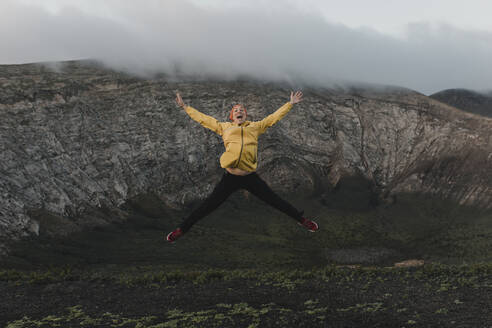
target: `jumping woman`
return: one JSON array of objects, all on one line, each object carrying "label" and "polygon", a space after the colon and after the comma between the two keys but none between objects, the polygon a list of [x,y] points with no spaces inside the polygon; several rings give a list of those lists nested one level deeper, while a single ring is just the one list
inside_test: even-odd
[{"label": "jumping woman", "polygon": [[221,167],[225,169],[222,178],[208,198],[184,220],[178,228],[167,235],[167,241],[173,242],[183,235],[198,221],[213,211],[221,204],[235,191],[239,189],[245,189],[263,201],[279,210],[294,219],[313,233],[318,230],[318,224],[303,217],[303,211],[299,211],[272,191],[270,187],[256,174],[258,137],[286,115],[294,105],[302,100],[302,92],[298,91],[294,95],[291,91],[290,100],[276,111],[260,121],[246,121],[247,113],[243,105],[237,104],[231,109],[229,117],[232,122],[221,122],[210,116],[206,115],[191,107],[185,105],[179,93],[177,93],[176,102],[191,118],[207,128],[220,135],[223,139],[225,147],[225,151],[220,158]]}]

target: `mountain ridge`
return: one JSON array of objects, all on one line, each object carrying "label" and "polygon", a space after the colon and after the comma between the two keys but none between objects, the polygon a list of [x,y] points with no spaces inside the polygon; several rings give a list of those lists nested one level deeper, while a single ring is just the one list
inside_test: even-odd
[{"label": "mountain ridge", "polygon": [[481,92],[465,89],[446,89],[429,96],[432,98],[465,111],[490,118],[492,118],[492,92]]}]

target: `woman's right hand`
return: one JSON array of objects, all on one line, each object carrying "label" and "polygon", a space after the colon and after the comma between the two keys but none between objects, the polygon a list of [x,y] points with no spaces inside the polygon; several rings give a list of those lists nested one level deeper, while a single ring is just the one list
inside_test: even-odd
[{"label": "woman's right hand", "polygon": [[176,101],[177,105],[183,108],[187,107],[186,106],[183,101],[178,91],[176,94]]}]

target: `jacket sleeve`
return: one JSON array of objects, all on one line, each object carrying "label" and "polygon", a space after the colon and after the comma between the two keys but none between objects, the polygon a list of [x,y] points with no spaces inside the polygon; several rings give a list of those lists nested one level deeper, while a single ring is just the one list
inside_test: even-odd
[{"label": "jacket sleeve", "polygon": [[266,129],[272,126],[285,116],[291,109],[294,105],[289,102],[285,104],[276,111],[273,113],[269,115],[262,120],[257,122],[260,132],[261,133],[265,133]]},{"label": "jacket sleeve", "polygon": [[194,120],[199,123],[206,128],[207,128],[215,132],[220,135],[222,135],[222,127],[218,120],[208,115],[202,113],[190,106],[186,106],[185,108],[185,112]]}]

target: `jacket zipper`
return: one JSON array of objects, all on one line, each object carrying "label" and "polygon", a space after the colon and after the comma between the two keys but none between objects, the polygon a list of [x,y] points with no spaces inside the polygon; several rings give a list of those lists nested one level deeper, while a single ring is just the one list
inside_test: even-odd
[{"label": "jacket zipper", "polygon": [[240,162],[241,157],[243,148],[243,127],[241,127],[241,147],[240,152],[237,163],[235,167],[239,167],[238,166]]}]

